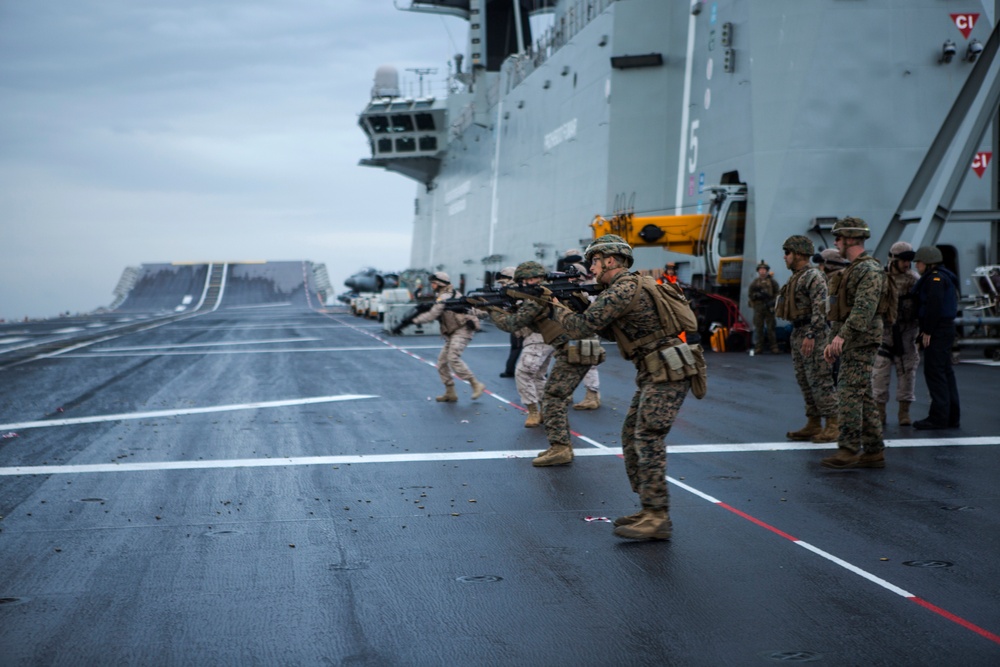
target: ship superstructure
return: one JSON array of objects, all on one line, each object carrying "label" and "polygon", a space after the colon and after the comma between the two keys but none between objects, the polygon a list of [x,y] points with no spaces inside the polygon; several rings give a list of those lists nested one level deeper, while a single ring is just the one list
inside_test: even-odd
[{"label": "ship superstructure", "polygon": [[[781,263],[781,243],[790,234],[807,234],[820,246],[833,245],[828,230],[835,218],[850,214],[866,219],[873,228],[872,250],[887,237],[938,243],[960,276],[970,274],[976,265],[997,262],[997,105],[990,93],[1000,64],[990,43],[999,4],[991,0],[947,4],[934,0],[799,0],[791,2],[620,0],[458,0],[410,3],[402,9],[448,13],[469,20],[468,52],[450,72],[448,96],[418,99],[377,93],[359,119],[374,152],[363,164],[388,168],[418,181],[411,262],[414,267],[445,270],[475,288],[491,270],[533,258],[552,266],[565,250],[587,244],[594,216],[630,211],[637,217],[707,214],[720,186],[746,193],[739,211],[746,225],[688,255],[653,248],[637,250],[638,268],[655,268],[677,260],[682,280],[730,289],[734,296],[751,281],[757,261],[767,259],[782,283],[788,274]],[[979,119],[944,178],[920,178],[930,162],[939,166],[952,143],[941,134],[973,116]],[[940,201],[948,204],[934,225],[923,224],[903,202],[917,191],[929,211]],[[543,35],[531,35],[529,17],[551,12],[551,26]],[[973,70],[985,94],[961,106]],[[718,274],[720,251],[741,260]]]}]

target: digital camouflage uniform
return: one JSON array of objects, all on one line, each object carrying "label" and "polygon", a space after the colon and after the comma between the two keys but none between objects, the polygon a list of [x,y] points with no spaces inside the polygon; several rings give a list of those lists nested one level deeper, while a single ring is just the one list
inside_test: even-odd
[{"label": "digital camouflage uniform", "polygon": [[877,350],[882,338],[883,324],[882,316],[877,312],[880,300],[885,289],[885,275],[878,262],[868,252],[862,252],[841,275],[841,284],[837,292],[847,296],[840,308],[849,310],[845,320],[832,322],[833,336],[840,336],[844,341],[841,359],[838,389],[840,428],[838,447],[856,453],[863,452],[873,454],[883,451],[882,429],[872,391],[872,374]]},{"label": "digital camouflage uniform", "polygon": [[[837,402],[831,369],[823,358],[823,351],[828,341],[827,312],[828,289],[825,277],[816,267],[807,264],[793,274],[782,290],[781,299],[793,299],[798,317],[792,320],[793,328],[790,341],[795,376],[804,397],[806,416],[811,420],[837,416]],[[814,349],[812,354],[806,358],[801,352],[802,342],[810,332],[814,337]]]},{"label": "digital camouflage uniform", "polygon": [[[666,453],[665,438],[668,434],[691,385],[690,380],[655,382],[641,363],[637,367],[636,381],[637,387],[622,427],[621,438],[626,471],[633,491],[639,495],[643,508],[664,511],[670,506],[666,477]],[[660,348],[671,338],[663,329],[651,297],[643,290],[636,307],[627,312],[639,283],[635,277],[623,272],[602,292],[584,313],[577,314],[565,309],[555,309],[554,316],[573,338],[584,338],[605,330],[615,322],[632,341],[660,332],[664,333],[661,340],[637,348],[632,360],[639,360]]]},{"label": "digital camouflage uniform", "polygon": [[[550,342],[555,362],[544,385],[544,395],[541,402],[541,415],[550,449],[557,447],[572,447],[570,427],[568,420],[568,408],[575,389],[592,366],[568,363],[567,343],[572,339],[568,334],[562,334]],[[521,302],[515,312],[509,313],[491,308],[490,317],[497,327],[505,331],[515,331],[524,327],[538,331],[537,320],[546,318],[549,307],[537,301],[527,300]],[[530,404],[536,402],[522,395],[522,400]],[[522,359],[529,350],[527,344],[522,353]],[[549,464],[536,459],[535,465]],[[572,458],[571,454],[564,463],[568,463]]]},{"label": "digital camouflage uniform", "polygon": [[919,277],[915,271],[909,270],[901,273],[892,269],[886,276],[895,283],[897,293],[900,297],[900,305],[895,323],[888,326],[884,324],[881,342],[875,359],[872,380],[874,402],[884,405],[888,402],[891,371],[895,368],[897,377],[896,400],[900,403],[912,403],[915,399],[914,387],[919,361],[919,353],[916,340],[919,330],[914,301],[910,295]]},{"label": "digital camouflage uniform", "polygon": [[754,345],[756,353],[763,352],[765,341],[772,352],[777,352],[775,306],[775,302],[779,289],[777,282],[769,274],[754,279],[748,288],[749,302],[754,311],[754,332],[755,338]]}]

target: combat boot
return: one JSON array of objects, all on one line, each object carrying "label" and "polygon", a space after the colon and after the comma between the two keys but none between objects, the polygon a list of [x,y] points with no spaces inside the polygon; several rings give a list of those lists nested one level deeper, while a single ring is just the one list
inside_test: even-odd
[{"label": "combat boot", "polygon": [[841,447],[837,451],[835,455],[821,460],[821,465],[825,467],[837,469],[845,469],[857,467],[861,457],[860,453]]},{"label": "combat boot", "polygon": [[821,443],[836,442],[839,437],[839,418],[836,416],[826,417],[826,426],[817,434],[812,437],[812,442]]},{"label": "combat boot", "polygon": [[536,467],[542,467],[571,464],[573,460],[574,456],[572,447],[563,445],[556,445],[539,454],[532,462],[532,465]]},{"label": "combat boot", "polygon": [[912,419],[909,412],[910,406],[910,402],[900,401],[899,404],[898,421],[901,426],[908,426],[912,424]]},{"label": "combat boot", "polygon": [[862,452],[855,467],[862,468],[885,468],[885,463],[884,450],[877,452]]},{"label": "combat boot", "polygon": [[799,430],[786,433],[786,438],[798,441],[809,440],[815,435],[821,432],[822,428],[822,422],[820,417],[807,416],[808,420],[807,424]]},{"label": "combat boot", "polygon": [[436,401],[441,402],[457,402],[458,398],[455,389],[454,384],[450,384],[445,386],[446,390],[444,394],[435,398]]},{"label": "combat boot", "polygon": [[647,509],[643,508],[639,512],[629,515],[622,516],[617,518],[613,521],[613,526],[623,526],[632,525],[639,521],[644,515]]},{"label": "combat boot", "polygon": [[528,415],[524,424],[524,428],[533,428],[537,427],[542,423],[541,414],[538,403],[527,404]]},{"label": "combat boot", "polygon": [[475,400],[481,397],[486,388],[484,384],[480,382],[475,378],[471,378],[470,383],[472,388],[472,392],[471,399]]},{"label": "combat boot", "polygon": [[880,424],[885,425],[887,424],[886,407],[886,403],[877,403]]},{"label": "combat boot", "polygon": [[594,391],[587,389],[585,397],[582,401],[574,405],[574,410],[592,410],[600,408],[600,395],[598,391]]},{"label": "combat boot", "polygon": [[672,532],[672,524],[666,509],[645,509],[638,520],[631,524],[618,526],[614,530],[614,534],[623,538],[639,540],[665,540],[670,539]]}]

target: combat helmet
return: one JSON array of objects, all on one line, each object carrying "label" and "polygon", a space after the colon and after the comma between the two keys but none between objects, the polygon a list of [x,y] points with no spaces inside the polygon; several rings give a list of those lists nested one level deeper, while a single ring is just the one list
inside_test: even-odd
[{"label": "combat helmet", "polygon": [[943,256],[939,248],[935,246],[925,246],[920,248],[915,252],[914,259],[915,261],[930,265],[931,264],[939,264],[943,262]]},{"label": "combat helmet", "polygon": [[451,284],[450,277],[448,274],[442,271],[438,271],[433,273],[429,277],[429,281],[437,282],[443,284]]},{"label": "combat helmet", "polygon": [[543,265],[535,261],[527,261],[518,265],[514,273],[514,279],[519,282],[529,278],[540,277],[544,277],[547,272]]},{"label": "combat helmet", "polygon": [[841,236],[847,238],[870,238],[871,235],[869,225],[862,219],[849,216],[837,220],[832,228],[832,234],[836,237]]},{"label": "combat helmet", "polygon": [[801,235],[792,235],[782,245],[783,250],[787,253],[789,252],[811,257],[814,253],[815,248],[813,242],[808,237]]},{"label": "combat helmet", "polygon": [[617,255],[625,258],[627,267],[631,267],[634,261],[631,247],[624,239],[619,236],[611,234],[599,236],[585,249],[585,259],[589,265],[592,261],[593,255],[599,253],[603,255]]},{"label": "combat helmet", "polygon": [[814,260],[817,264],[821,261],[824,263],[843,267],[851,264],[843,258],[839,251],[835,248],[827,248],[819,253],[819,261],[814,256]]},{"label": "combat helmet", "polygon": [[766,260],[761,259],[761,260],[755,269],[759,270],[761,269],[770,270],[771,267],[764,261]]},{"label": "combat helmet", "polygon": [[910,243],[903,241],[899,241],[890,246],[889,258],[894,260],[911,261],[914,259],[915,255],[912,245]]}]

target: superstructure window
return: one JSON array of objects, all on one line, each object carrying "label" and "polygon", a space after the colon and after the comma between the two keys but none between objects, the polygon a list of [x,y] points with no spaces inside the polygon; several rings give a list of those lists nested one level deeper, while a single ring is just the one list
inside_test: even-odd
[{"label": "superstructure window", "polygon": [[415,152],[416,148],[416,141],[412,138],[398,138],[396,141],[396,152]]},{"label": "superstructure window", "polygon": [[388,132],[388,119],[384,116],[369,116],[367,120],[369,125],[374,133],[382,134]]},{"label": "superstructure window", "polygon": [[417,129],[421,131],[435,131],[435,126],[433,116],[428,113],[419,113],[414,115]]},{"label": "superstructure window", "polygon": [[436,137],[432,136],[424,136],[419,139],[419,147],[421,151],[437,151],[437,141]]},{"label": "superstructure window", "polygon": [[388,153],[392,152],[392,140],[387,138],[383,138],[378,140],[378,153]]},{"label": "superstructure window", "polygon": [[406,132],[412,132],[414,128],[413,125],[413,118],[409,115],[403,115],[392,115],[392,131],[397,133]]}]

